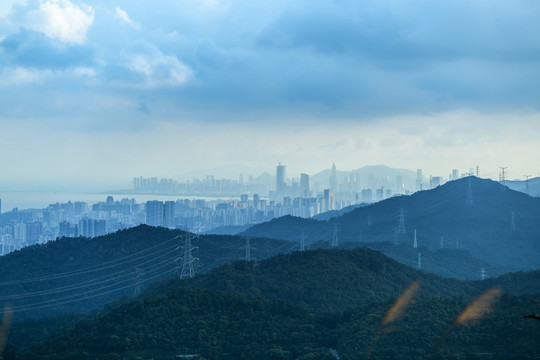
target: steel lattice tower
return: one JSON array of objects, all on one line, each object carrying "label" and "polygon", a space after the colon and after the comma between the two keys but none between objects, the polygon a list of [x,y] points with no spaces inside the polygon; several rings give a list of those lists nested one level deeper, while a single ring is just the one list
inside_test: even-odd
[{"label": "steel lattice tower", "polygon": [[398,227],[397,232],[399,233],[403,233],[403,235],[406,231],[405,226],[405,212],[403,208],[401,208],[398,213],[399,218],[398,219]]},{"label": "steel lattice tower", "polygon": [[189,278],[193,278],[195,275],[193,264],[194,261],[199,259],[192,257],[192,251],[196,249],[196,247],[193,247],[191,243],[192,238],[188,234],[185,239],[184,248],[184,252],[182,268],[180,278],[182,279]]},{"label": "steel lattice tower", "polygon": [[251,251],[250,238],[248,237],[246,237],[246,243],[245,256],[245,260],[249,262],[250,260],[251,262]]},{"label": "steel lattice tower", "polygon": [[473,174],[471,174],[468,179],[468,185],[466,199],[466,203],[468,206],[472,206],[473,204],[472,185],[472,180],[471,182],[472,175]]},{"label": "steel lattice tower", "polygon": [[526,176],[526,194],[529,195],[530,195],[529,192],[529,177],[530,179],[531,175],[524,175],[525,178]]},{"label": "steel lattice tower", "polygon": [[337,248],[338,246],[338,229],[337,222],[334,218],[333,229],[333,235],[332,239],[331,248]]}]

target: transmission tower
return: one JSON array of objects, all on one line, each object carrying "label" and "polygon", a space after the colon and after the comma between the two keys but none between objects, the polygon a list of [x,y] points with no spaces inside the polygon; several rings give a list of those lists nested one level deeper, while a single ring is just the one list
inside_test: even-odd
[{"label": "transmission tower", "polygon": [[422,253],[418,253],[418,263],[417,265],[419,270],[423,269],[422,268],[422,264],[421,259],[422,261],[421,254]]},{"label": "transmission tower", "polygon": [[333,234],[332,239],[331,248],[337,248],[338,246],[338,227],[336,219],[334,217],[333,230]]},{"label": "transmission tower", "polygon": [[250,260],[251,262],[251,251],[250,238],[248,237],[246,237],[245,255],[245,260],[249,262]]},{"label": "transmission tower", "polygon": [[300,247],[300,251],[305,251],[305,238],[304,229],[301,229]]},{"label": "transmission tower", "polygon": [[529,195],[529,177],[530,179],[531,175],[524,175],[524,176],[526,179],[526,194]]},{"label": "transmission tower", "polygon": [[481,268],[480,275],[481,280],[485,280],[486,276],[486,273],[485,268]]},{"label": "transmission tower", "polygon": [[144,274],[142,270],[138,268],[137,267],[135,274],[135,283],[134,296],[139,296],[142,290],[142,275]]},{"label": "transmission tower", "polygon": [[189,278],[193,278],[195,275],[193,264],[194,260],[195,261],[199,259],[193,257],[192,252],[194,250],[198,247],[193,247],[191,243],[192,238],[189,234],[185,237],[183,261],[181,273],[180,278],[182,279]]},{"label": "transmission tower", "polygon": [[468,185],[466,199],[466,203],[469,207],[473,205],[472,185],[472,180],[471,182],[472,174],[470,174],[470,175],[468,178]]},{"label": "transmission tower", "polygon": [[418,246],[417,241],[417,231],[415,228],[414,233],[414,235],[413,248],[417,249]]},{"label": "transmission tower", "polygon": [[476,166],[476,177],[480,178],[479,177],[479,166]]},{"label": "transmission tower", "polygon": [[511,231],[514,232],[516,231],[515,216],[515,211],[511,211]]},{"label": "transmission tower", "polygon": [[499,177],[499,181],[502,182],[504,182],[506,178],[505,177],[505,170],[508,168],[506,167],[499,167],[501,170]]},{"label": "transmission tower", "polygon": [[397,233],[402,233],[403,235],[406,231],[405,226],[405,212],[403,208],[401,208],[398,213],[398,224]]}]

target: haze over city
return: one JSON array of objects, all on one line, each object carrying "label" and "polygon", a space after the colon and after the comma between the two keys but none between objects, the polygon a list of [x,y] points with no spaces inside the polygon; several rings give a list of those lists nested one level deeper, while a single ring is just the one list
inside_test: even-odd
[{"label": "haze over city", "polygon": [[451,168],[468,169],[479,164],[484,172],[495,179],[499,166],[508,166],[516,174],[538,175],[540,120],[538,105],[540,76],[538,35],[540,3],[532,1],[453,2],[353,1],[332,2],[322,1],[235,1],[207,0],[161,1],[152,4],[129,1],[9,0],[0,3],[0,111],[2,166],[0,181],[5,187],[39,185],[101,189],[125,187],[133,176],[187,178],[200,171],[225,177],[272,172],[278,162],[286,163],[291,174],[316,173],[336,164],[345,171],[376,164],[413,170],[421,167],[426,174],[446,175]]}]

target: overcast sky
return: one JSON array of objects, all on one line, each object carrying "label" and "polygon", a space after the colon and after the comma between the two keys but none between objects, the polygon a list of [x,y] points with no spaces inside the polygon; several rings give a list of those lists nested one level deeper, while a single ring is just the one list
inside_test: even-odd
[{"label": "overcast sky", "polygon": [[2,0],[0,6],[0,183],[38,182],[127,185],[134,176],[174,177],[200,169],[216,169],[217,175],[270,171],[280,162],[287,164],[290,174],[315,173],[336,164],[343,171],[375,164],[411,169],[424,168],[424,173],[447,177],[453,167],[463,172],[479,164],[483,176],[497,177],[498,166],[507,166],[513,177],[540,174],[540,139],[540,2],[536,0],[498,1],[360,0],[160,0],[150,1],[118,0]]}]

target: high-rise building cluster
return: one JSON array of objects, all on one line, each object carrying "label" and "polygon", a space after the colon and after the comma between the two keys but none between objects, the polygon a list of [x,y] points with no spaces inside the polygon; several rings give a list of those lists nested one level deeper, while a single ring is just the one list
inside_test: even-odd
[{"label": "high-rise building cluster", "polygon": [[237,196],[243,193],[258,193],[265,194],[272,189],[272,184],[268,183],[250,176],[247,182],[245,182],[241,173],[238,179],[217,179],[212,175],[208,175],[202,179],[194,179],[190,181],[180,182],[165,178],[159,179],[155,177],[150,178],[136,177],[133,180],[133,192],[136,194],[159,194],[205,196]]},{"label": "high-rise building cluster", "polygon": [[[141,224],[171,228],[178,228],[194,232],[208,231],[220,227],[245,226],[262,222],[286,215],[292,215],[306,218],[355,204],[379,201],[397,194],[406,194],[413,185],[416,190],[424,190],[441,185],[445,180],[441,177],[431,175],[427,181],[421,169],[417,169],[415,182],[398,173],[394,178],[377,176],[370,172],[365,176],[352,172],[338,172],[334,163],[325,180],[313,181],[308,174],[302,173],[299,178],[287,178],[287,166],[278,163],[274,177],[267,174],[256,179],[251,175],[246,183],[241,175],[238,180],[218,179],[209,175],[205,179],[182,183],[175,182],[171,179],[143,178],[134,178],[134,193],[155,193],[160,195],[177,192],[206,198],[165,201],[153,200],[138,204],[134,198],[115,201],[111,195],[104,201],[89,205],[83,202],[54,203],[43,209],[30,209],[20,210],[16,208],[2,213],[2,203],[0,198],[0,249],[2,255],[25,246],[49,241],[61,237],[93,237]],[[460,176],[458,169],[453,169],[447,180],[456,180]]]}]

